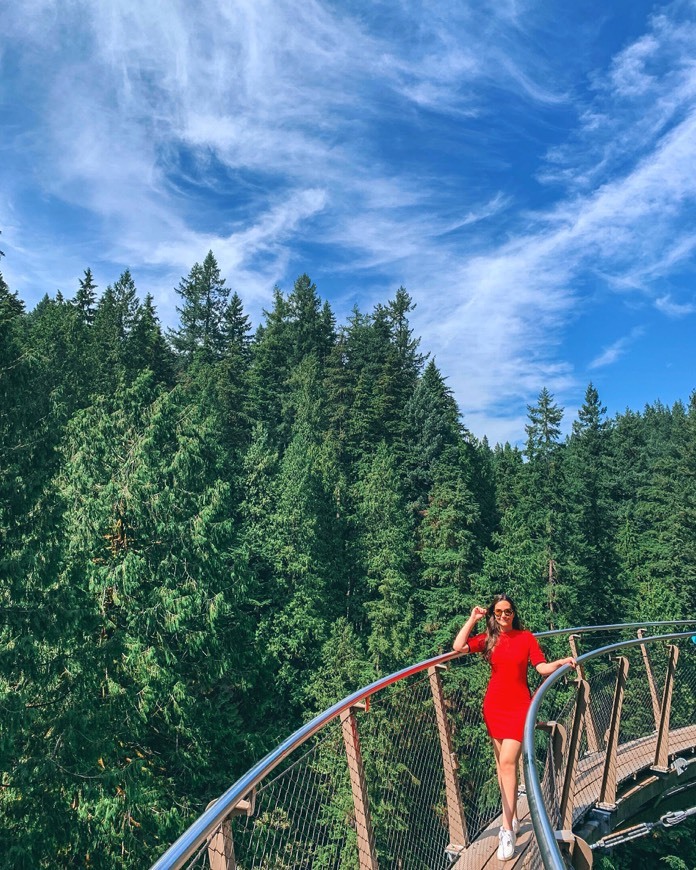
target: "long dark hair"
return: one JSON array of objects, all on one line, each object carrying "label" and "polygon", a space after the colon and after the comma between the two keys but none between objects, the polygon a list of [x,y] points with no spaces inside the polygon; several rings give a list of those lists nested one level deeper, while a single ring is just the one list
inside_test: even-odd
[{"label": "long dark hair", "polygon": [[494,614],[495,606],[501,602],[506,602],[513,611],[512,629],[521,630],[523,626],[518,614],[516,606],[511,598],[506,593],[501,593],[494,596],[486,612],[486,630],[487,636],[486,645],[484,651],[484,658],[489,661],[493,650],[497,644],[500,634],[500,629]]}]

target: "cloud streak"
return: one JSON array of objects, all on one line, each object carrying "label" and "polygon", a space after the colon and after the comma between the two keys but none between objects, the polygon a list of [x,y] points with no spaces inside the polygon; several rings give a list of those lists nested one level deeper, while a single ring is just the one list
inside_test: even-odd
[{"label": "cloud streak", "polygon": [[623,356],[625,355],[630,347],[645,331],[641,328],[636,328],[628,335],[617,340],[607,347],[596,357],[590,362],[588,368],[592,371],[612,365]]},{"label": "cloud streak", "polygon": [[[139,267],[157,289],[163,316],[173,316],[172,285],[210,248],[254,315],[268,299],[271,287],[308,268],[335,287],[334,304],[369,306],[404,283],[418,301],[414,324],[448,376],[468,420],[488,431],[507,432],[542,386],[567,397],[588,374],[630,352],[632,338],[598,351],[586,371],[568,358],[562,345],[569,326],[592,301],[615,293],[673,319],[693,314],[693,302],[676,284],[666,292],[661,278],[691,268],[695,238],[687,229],[696,201],[696,69],[690,57],[696,29],[691,5],[668,5],[647,21],[645,31],[592,70],[572,71],[562,53],[550,58],[544,48],[564,36],[536,4],[520,2],[489,4],[434,2],[426,15],[414,5],[376,2],[357,15],[329,3],[251,0],[159,4],[31,0],[7,11],[0,59],[25,106],[0,153],[14,158],[0,180],[8,194],[0,209],[6,252],[35,251],[34,265],[15,271],[9,256],[6,275],[18,285],[46,282],[51,258],[66,270],[53,280],[76,283],[76,276],[96,255],[102,268]],[[51,251],[49,231],[30,226],[38,198],[69,209],[70,221],[88,242]],[[520,145],[534,121],[548,126],[561,116],[577,118],[560,143]]]}]

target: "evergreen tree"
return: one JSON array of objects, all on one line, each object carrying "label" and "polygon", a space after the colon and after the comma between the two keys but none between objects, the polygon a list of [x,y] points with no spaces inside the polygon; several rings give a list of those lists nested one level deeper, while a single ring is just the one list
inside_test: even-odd
[{"label": "evergreen tree", "polygon": [[675,518],[677,526],[674,543],[674,555],[678,566],[679,578],[688,598],[687,602],[681,602],[682,612],[691,615],[696,609],[696,535],[694,531],[696,527],[696,392],[691,392],[684,432],[684,438],[680,446],[677,459],[676,479],[679,483],[675,488],[676,504]]},{"label": "evergreen tree", "polygon": [[42,416],[52,414],[53,443],[59,439],[62,428],[75,410],[86,403],[94,384],[92,373],[84,370],[84,359],[88,355],[90,336],[80,314],[75,307],[45,296],[25,320],[25,348],[33,363],[34,401],[40,402],[43,407]]},{"label": "evergreen tree", "polygon": [[524,471],[522,452],[517,447],[513,447],[507,442],[503,445],[497,444],[494,450],[493,461],[494,484],[495,490],[497,511],[502,516],[508,511],[513,509],[522,495],[523,489],[522,478]]},{"label": "evergreen tree", "polygon": [[614,542],[615,534],[610,499],[609,440],[609,425],[605,418],[606,410],[601,404],[596,388],[590,383],[586,391],[585,400],[578,413],[567,448],[568,486],[568,504],[575,521],[576,538],[571,547],[575,561],[583,570],[575,582],[581,584],[583,611],[580,621],[588,623],[594,620],[604,623],[621,620],[621,614],[616,610],[620,594],[618,583],[619,566]]},{"label": "evergreen tree", "polygon": [[359,527],[364,579],[361,584],[364,589],[365,607],[368,623],[368,647],[376,667],[385,673],[407,662],[414,649],[414,615],[413,585],[411,577],[412,543],[412,530],[405,508],[395,461],[386,443],[381,442],[371,462],[365,461],[361,477],[356,484],[356,521]]},{"label": "evergreen tree", "polygon": [[50,855],[69,863],[138,866],[153,860],[167,842],[248,764],[240,709],[246,690],[242,674],[249,671],[250,626],[237,604],[249,595],[243,559],[239,557],[234,522],[234,500],[220,443],[219,423],[180,388],[158,397],[151,372],[74,417],[66,444],[66,467],[58,483],[65,503],[65,557],[59,581],[59,593],[72,603],[56,661],[42,681],[44,703],[18,741],[10,777],[13,789],[21,786],[23,813],[33,818],[35,834],[28,843],[13,832],[29,866],[42,866]]},{"label": "evergreen tree", "polygon": [[22,347],[23,305],[15,293],[11,291],[0,272],[0,586],[4,608],[11,608],[13,601],[8,580],[12,577],[20,581],[22,572],[17,562],[14,550],[23,533],[23,528],[28,519],[31,502],[30,485],[33,454],[31,446],[34,440],[32,431],[37,420],[32,408],[29,364]]},{"label": "evergreen tree", "polygon": [[170,333],[172,343],[176,350],[190,363],[196,355],[200,354],[203,360],[208,362],[217,360],[222,356],[225,345],[225,330],[224,321],[228,291],[216,260],[211,249],[206,256],[202,264],[195,263],[187,277],[181,279],[177,292],[182,300],[182,306],[177,308],[180,318],[180,327]]},{"label": "evergreen tree", "polygon": [[363,455],[373,453],[376,446],[383,440],[394,449],[401,461],[406,451],[405,409],[416,385],[417,374],[412,365],[413,359],[394,341],[392,318],[387,307],[377,306],[372,315],[364,315],[355,310],[349,321],[344,348],[344,359],[349,381],[342,389],[350,391],[350,411],[346,424],[347,433],[344,441],[348,459],[353,462]]},{"label": "evergreen tree", "polygon": [[87,268],[84,273],[84,278],[79,280],[79,288],[72,302],[79,312],[83,322],[86,326],[91,326],[94,320],[95,314],[96,298],[97,300],[96,291],[97,287],[90,269]]},{"label": "evergreen tree", "polygon": [[435,468],[446,455],[456,464],[457,450],[462,434],[459,418],[459,412],[451,391],[447,386],[435,363],[430,361],[406,405],[406,427],[409,434],[406,461],[405,485],[408,493],[417,508],[423,508],[434,483]]},{"label": "evergreen tree", "polygon": [[128,362],[128,368],[135,373],[148,369],[152,371],[157,381],[173,387],[175,359],[164,337],[158,317],[156,312],[152,295],[148,293],[138,310],[136,320],[132,331],[125,344],[126,358]]},{"label": "evergreen tree", "polygon": [[519,467],[519,455],[509,449],[500,453],[496,461],[498,480],[505,469],[512,473],[510,493],[499,504],[502,510],[500,528],[493,538],[493,549],[485,554],[479,594],[489,598],[492,591],[509,594],[523,602],[525,615],[532,627],[536,629],[549,625],[555,627],[562,621],[569,621],[577,611],[579,587],[577,566],[568,557],[568,513],[565,501],[566,487],[563,445],[559,439],[563,411],[554,402],[549,390],[543,389],[536,405],[530,406],[525,452],[527,463]]},{"label": "evergreen tree", "polygon": [[122,342],[131,335],[138,321],[140,312],[140,305],[134,280],[129,270],[126,269],[112,287],[115,317],[118,336]]},{"label": "evergreen tree", "polygon": [[416,306],[411,297],[402,285],[397,291],[394,299],[389,301],[386,310],[391,329],[392,338],[399,354],[406,384],[413,384],[420,373],[429,355],[419,353],[420,338],[415,338],[408,319],[408,314],[414,310]]},{"label": "evergreen tree", "polygon": [[251,339],[249,318],[244,313],[241,299],[235,291],[225,311],[223,326],[224,338],[224,352],[218,366],[219,394],[228,433],[228,442],[232,450],[240,456],[249,444],[253,422],[250,394]]},{"label": "evergreen tree", "polygon": [[634,512],[638,555],[634,579],[638,581],[638,596],[640,613],[659,620],[665,612],[688,616],[690,611],[681,576],[681,561],[685,552],[685,544],[692,536],[692,532],[684,526],[685,512],[688,508],[690,495],[686,495],[680,472],[688,474],[689,438],[692,428],[683,405],[678,403],[671,410],[658,403],[646,407],[644,417],[648,474],[638,489]]},{"label": "evergreen tree", "polygon": [[251,327],[249,319],[244,313],[242,300],[235,291],[225,309],[223,320],[223,332],[225,348],[228,352],[231,347],[238,353],[241,361],[248,365],[251,357]]},{"label": "evergreen tree", "polygon": [[334,319],[328,303],[322,304],[317,292],[316,286],[307,275],[303,274],[295,281],[293,289],[287,298],[288,338],[290,346],[290,357],[289,362],[291,370],[309,355],[315,356],[320,362],[324,362],[335,340]]},{"label": "evergreen tree", "polygon": [[252,362],[250,372],[251,396],[257,419],[264,426],[271,437],[280,442],[282,419],[282,398],[290,372],[290,345],[288,333],[289,307],[280,289],[275,287],[273,297],[273,306],[271,310],[263,312],[265,321],[257,330],[253,345]]},{"label": "evergreen tree", "polygon": [[297,678],[300,667],[316,667],[330,624],[344,612],[346,591],[337,543],[341,538],[334,495],[335,468],[327,451],[321,434],[324,427],[323,398],[316,358],[308,356],[293,377],[295,420],[291,441],[280,462],[274,487],[270,514],[267,521],[269,530],[264,547],[269,566],[267,596],[273,603],[273,612],[259,623],[260,646],[265,649],[275,662],[280,686],[295,704],[302,702],[306,692],[305,681]]},{"label": "evergreen tree", "polygon": [[418,596],[422,603],[424,631],[434,639],[423,651],[423,656],[449,645],[456,630],[453,626],[457,616],[466,610],[471,600],[472,579],[482,568],[482,554],[481,509],[471,489],[467,445],[460,443],[457,453],[451,452],[447,461],[440,463],[436,469],[434,481],[419,529],[420,581],[421,589]]},{"label": "evergreen tree", "polygon": [[95,372],[96,390],[100,395],[111,395],[122,380],[133,381],[137,376],[142,359],[132,356],[133,344],[141,337],[137,333],[138,325],[145,326],[148,320],[154,317],[154,310],[148,314],[142,312],[135,284],[130,272],[127,268],[115,283],[107,287],[97,305],[90,337],[92,363]]},{"label": "evergreen tree", "polygon": [[[559,607],[564,606],[569,611],[576,597],[572,582],[564,584],[562,591],[556,588],[562,580],[559,576],[560,563],[563,556],[563,522],[565,514],[564,496],[566,485],[560,439],[560,426],[564,410],[553,402],[553,395],[544,387],[539,395],[537,405],[528,406],[529,422],[525,427],[527,438],[525,449],[527,460],[526,489],[523,504],[532,538],[546,553],[545,583],[550,625],[555,628]],[[565,606],[558,601],[561,592],[565,599]]]}]

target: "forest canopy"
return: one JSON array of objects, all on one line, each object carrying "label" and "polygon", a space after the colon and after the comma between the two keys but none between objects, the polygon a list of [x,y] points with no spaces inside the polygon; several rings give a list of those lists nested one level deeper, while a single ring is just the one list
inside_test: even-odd
[{"label": "forest canopy", "polygon": [[445,650],[470,607],[503,590],[515,598],[527,625],[534,630],[593,623],[693,616],[696,563],[696,398],[609,417],[592,383],[567,438],[562,436],[563,410],[545,388],[528,411],[525,446],[491,445],[468,432],[446,379],[408,324],[413,301],[404,287],[368,313],[357,310],[341,325],[306,274],[287,293],[275,289],[272,306],[254,332],[240,296],[228,288],[211,251],[177,285],[179,323],[165,334],[150,295],[140,296],[129,270],[101,291],[88,268],[70,298],[46,296],[31,312],[0,275],[0,851],[9,866],[145,866],[248,766],[310,715],[384,672]]}]

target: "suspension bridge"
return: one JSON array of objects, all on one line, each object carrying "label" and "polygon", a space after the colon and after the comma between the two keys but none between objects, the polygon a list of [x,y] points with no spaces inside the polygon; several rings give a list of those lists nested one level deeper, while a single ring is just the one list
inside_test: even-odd
[{"label": "suspension bridge", "polygon": [[[488,672],[480,657],[448,653],[403,669],[354,692],[304,725],[255,765],[208,808],[153,866],[152,870],[253,870],[339,870],[392,870],[475,870],[502,866],[496,857],[501,808],[492,752],[480,711]],[[696,646],[691,642],[696,621],[589,626],[536,633],[547,650],[569,646],[578,663],[577,673],[565,666],[546,679],[535,693],[525,726],[518,812],[521,824],[514,857],[505,866],[552,870],[592,867],[594,853],[646,834],[657,825],[673,826],[696,812]],[[661,812],[676,801],[688,808]],[[631,822],[647,813],[653,821]]]}]

